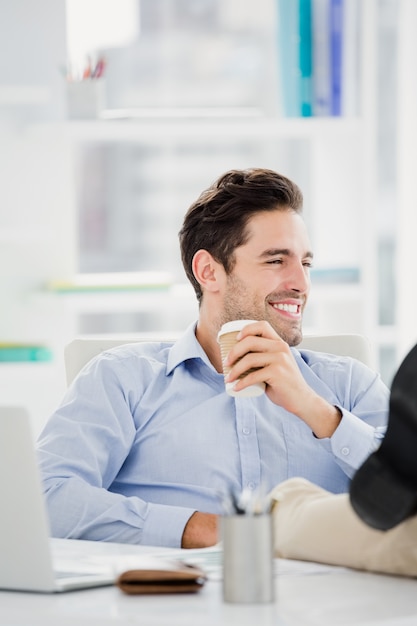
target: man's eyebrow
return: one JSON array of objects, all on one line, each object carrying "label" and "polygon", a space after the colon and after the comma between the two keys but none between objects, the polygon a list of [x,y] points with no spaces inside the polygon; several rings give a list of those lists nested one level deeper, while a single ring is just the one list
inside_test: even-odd
[{"label": "man's eyebrow", "polygon": [[[278,248],[274,249],[270,249],[266,250],[261,253],[260,258],[269,258],[275,256],[293,256],[294,252],[287,248]],[[306,258],[313,259],[314,255],[312,251],[306,251],[302,258]]]}]

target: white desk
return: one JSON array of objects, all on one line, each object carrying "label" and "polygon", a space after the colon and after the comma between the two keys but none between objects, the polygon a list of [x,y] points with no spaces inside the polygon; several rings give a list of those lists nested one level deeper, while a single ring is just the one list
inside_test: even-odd
[{"label": "white desk", "polygon": [[[336,568],[329,568],[294,562],[277,562],[281,573],[276,578],[276,602],[269,605],[232,605],[223,602],[221,580],[209,580],[197,594],[152,596],[126,596],[116,586],[51,595],[0,591],[0,624],[6,626],[96,626],[138,624],[142,626],[230,626],[234,624],[245,626],[414,626],[417,622],[417,580],[375,575]],[[82,556],[92,548],[100,559],[113,557],[118,554],[134,554],[143,551],[141,547],[73,541],[66,542],[58,541],[64,555],[68,548]]]}]

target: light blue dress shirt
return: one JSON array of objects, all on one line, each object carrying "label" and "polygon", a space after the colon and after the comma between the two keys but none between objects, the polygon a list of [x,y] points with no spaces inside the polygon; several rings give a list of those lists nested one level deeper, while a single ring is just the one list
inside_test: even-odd
[{"label": "light blue dress shirt", "polygon": [[341,423],[331,438],[317,439],[303,421],[270,401],[266,395],[255,398],[232,398],[225,393],[223,376],[215,371],[194,335],[194,323],[176,343],[140,343],[117,347],[102,354],[84,368],[67,392],[61,405],[48,421],[38,441],[38,452],[53,536],[179,547],[185,524],[195,510],[216,513],[222,512],[221,495],[232,490],[264,488],[268,490],[289,477],[302,476],[335,493],[347,491],[350,477],[372,450],[379,445],[387,422],[389,391],[376,373],[353,359],[294,349],[293,353],[305,379],[312,388],[343,411]]}]

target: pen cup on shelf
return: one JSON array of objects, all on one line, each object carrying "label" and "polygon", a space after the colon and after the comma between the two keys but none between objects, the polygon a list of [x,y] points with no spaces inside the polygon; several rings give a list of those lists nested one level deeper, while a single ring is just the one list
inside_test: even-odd
[{"label": "pen cup on shelf", "polygon": [[225,602],[248,604],[272,603],[275,598],[274,587],[273,554],[272,515],[266,512],[259,514],[238,514],[226,515],[221,518],[221,529],[223,545],[223,598]]},{"label": "pen cup on shelf", "polygon": [[67,102],[68,118],[74,120],[98,119],[105,106],[105,80],[101,78],[97,79],[74,80],[66,82],[67,96]]},{"label": "pen cup on shelf", "polygon": [[[220,346],[222,360],[223,362],[229,352],[236,342],[236,338],[240,330],[249,324],[254,322],[254,320],[235,320],[223,324],[218,334],[217,339]],[[234,389],[235,382],[225,384],[226,391],[230,396],[253,397],[258,396],[263,394],[265,390],[265,383],[258,383],[251,385],[240,391],[236,392]],[[225,377],[227,375],[231,368],[224,367],[223,369]],[[245,372],[241,377],[250,372]]]}]

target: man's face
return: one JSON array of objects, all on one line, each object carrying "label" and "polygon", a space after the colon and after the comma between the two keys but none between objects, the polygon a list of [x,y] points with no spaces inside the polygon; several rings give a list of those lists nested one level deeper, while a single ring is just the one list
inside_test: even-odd
[{"label": "man's face", "polygon": [[270,212],[261,212],[250,219],[247,226],[249,237],[247,242],[235,250],[235,265],[231,273],[226,278],[226,284],[223,301],[223,322],[238,319],[266,320],[289,345],[298,345],[302,338],[302,316],[310,289],[310,269],[312,261],[312,254],[306,227],[300,215],[288,210],[278,210]]}]

